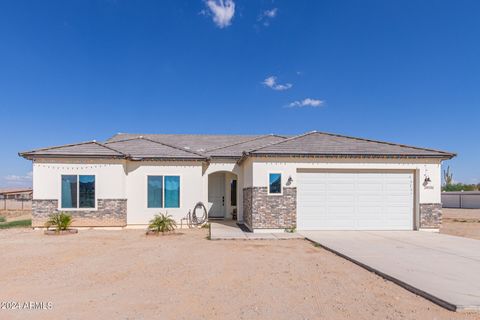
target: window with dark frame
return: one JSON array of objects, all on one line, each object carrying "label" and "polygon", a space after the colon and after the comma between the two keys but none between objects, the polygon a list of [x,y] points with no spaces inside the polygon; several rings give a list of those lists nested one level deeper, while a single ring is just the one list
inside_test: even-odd
[{"label": "window with dark frame", "polygon": [[95,208],[95,175],[61,175],[61,208],[65,209],[86,208]]},{"label": "window with dark frame", "polygon": [[180,176],[147,176],[147,208],[180,208]]},{"label": "window with dark frame", "polygon": [[230,191],[231,189],[231,196],[230,194],[231,200],[231,204],[232,206],[236,206],[237,204],[237,180],[232,180],[231,182],[231,186]]},{"label": "window with dark frame", "polygon": [[282,190],[281,178],[281,174],[279,173],[270,173],[269,176],[269,194],[281,194]]}]

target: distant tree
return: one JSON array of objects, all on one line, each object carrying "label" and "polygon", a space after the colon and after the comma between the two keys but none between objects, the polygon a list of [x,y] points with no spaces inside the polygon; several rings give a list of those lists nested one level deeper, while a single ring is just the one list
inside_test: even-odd
[{"label": "distant tree", "polygon": [[477,185],[473,184],[469,184],[455,183],[457,184],[452,184],[446,185],[441,189],[444,191],[451,191],[449,192],[456,191],[473,191],[478,190]]},{"label": "distant tree", "polygon": [[450,172],[450,167],[448,166],[446,171],[445,169],[443,172],[443,176],[445,184],[445,188],[446,187],[450,186],[453,182],[453,173]]}]

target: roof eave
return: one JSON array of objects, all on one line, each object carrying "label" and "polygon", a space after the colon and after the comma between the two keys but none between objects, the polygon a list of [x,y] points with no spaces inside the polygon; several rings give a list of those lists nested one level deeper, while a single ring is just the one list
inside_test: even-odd
[{"label": "roof eave", "polygon": [[322,153],[281,153],[265,152],[261,153],[255,152],[244,156],[269,157],[313,157],[340,158],[427,158],[444,159],[446,160],[451,159],[457,155],[455,154],[433,154],[429,155],[423,154],[338,154],[328,153],[330,154]]},{"label": "roof eave", "polygon": [[231,156],[225,155],[212,155],[211,154],[210,159],[214,159],[216,160],[220,159],[237,160],[241,159],[242,156],[238,156],[232,155]]},{"label": "roof eave", "polygon": [[136,156],[132,156],[127,158],[129,159],[127,160],[134,161],[206,161],[209,159],[205,157],[146,157]]},{"label": "roof eave", "polygon": [[19,153],[19,156],[29,160],[32,160],[36,158],[85,158],[106,159],[124,159],[127,157],[124,155],[96,155],[68,154],[70,155],[62,154],[53,155],[51,154],[41,154],[23,153]]}]

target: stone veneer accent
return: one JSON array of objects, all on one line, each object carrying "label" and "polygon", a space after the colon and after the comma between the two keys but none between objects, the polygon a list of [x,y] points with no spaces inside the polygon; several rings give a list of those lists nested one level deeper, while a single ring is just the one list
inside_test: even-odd
[{"label": "stone veneer accent", "polygon": [[251,228],[252,224],[252,188],[244,188],[243,191],[243,221],[247,226]]},{"label": "stone veneer accent", "polygon": [[[97,210],[66,210],[67,213],[71,214],[73,219],[72,226],[77,227],[126,226],[127,222],[127,199],[97,199]],[[58,200],[54,199],[44,200],[34,200],[32,202],[32,227],[43,227],[50,214],[62,210],[58,210]]]},{"label": "stone veneer accent", "polygon": [[424,203],[419,205],[420,209],[420,228],[439,228],[441,224],[442,220],[442,203]]},{"label": "stone veneer accent", "polygon": [[254,229],[275,229],[280,228],[282,229],[295,227],[296,223],[296,188],[290,187],[283,187],[283,195],[268,195],[267,187],[252,187],[243,189],[243,212],[244,222],[250,227]]}]

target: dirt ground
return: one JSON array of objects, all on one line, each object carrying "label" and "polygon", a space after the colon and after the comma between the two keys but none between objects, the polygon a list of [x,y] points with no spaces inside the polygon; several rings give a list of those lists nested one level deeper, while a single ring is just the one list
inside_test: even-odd
[{"label": "dirt ground", "polygon": [[347,261],[304,240],[224,241],[210,241],[206,239],[208,230],[182,230],[183,235],[148,237],[140,230],[109,231],[105,230],[80,230],[78,235],[58,236],[44,236],[42,232],[25,229],[0,230],[2,249],[0,261],[0,301],[24,302],[28,301],[52,303],[52,310],[0,310],[0,319],[239,319],[473,319],[479,319],[479,314],[465,314],[450,312],[383,279]]},{"label": "dirt ground", "polygon": [[443,208],[442,211],[443,215],[442,220],[442,224],[440,228],[440,233],[443,233],[458,236],[466,237],[480,240],[480,209],[451,209]]},{"label": "dirt ground", "polygon": [[31,210],[26,210],[22,211],[18,210],[17,211],[9,210],[0,210],[0,216],[1,216],[7,219],[5,220],[9,222],[11,221],[22,220],[32,219],[32,215]]}]

